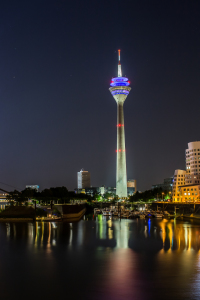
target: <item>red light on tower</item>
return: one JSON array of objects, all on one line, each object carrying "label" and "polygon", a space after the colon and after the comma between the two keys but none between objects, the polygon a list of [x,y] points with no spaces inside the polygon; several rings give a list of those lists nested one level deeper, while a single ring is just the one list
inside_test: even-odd
[{"label": "red light on tower", "polygon": [[119,152],[121,152],[121,149],[119,149]]}]

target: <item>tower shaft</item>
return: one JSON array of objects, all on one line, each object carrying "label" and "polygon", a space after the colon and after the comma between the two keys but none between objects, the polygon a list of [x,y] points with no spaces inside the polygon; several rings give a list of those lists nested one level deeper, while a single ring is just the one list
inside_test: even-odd
[{"label": "tower shaft", "polygon": [[127,197],[127,181],[126,162],[125,141],[124,117],[123,106],[123,102],[119,101],[121,102],[117,102],[117,152],[116,173],[116,196],[117,194],[120,198],[123,197]]}]

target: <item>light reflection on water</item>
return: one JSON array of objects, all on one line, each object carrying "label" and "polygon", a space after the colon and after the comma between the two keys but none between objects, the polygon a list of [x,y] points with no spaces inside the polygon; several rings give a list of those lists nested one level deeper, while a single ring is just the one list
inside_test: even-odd
[{"label": "light reflection on water", "polygon": [[121,220],[103,217],[101,214],[92,221],[91,220],[87,221],[82,220],[77,223],[40,222],[32,223],[0,223],[1,235],[4,230],[8,240],[11,239],[15,239],[23,236],[28,244],[33,244],[36,248],[38,245],[51,247],[56,245],[59,240],[62,240],[63,235],[66,237],[65,241],[68,246],[76,245],[77,246],[86,246],[98,243],[111,248],[132,248],[133,250],[137,250],[137,242],[136,245],[136,249],[134,249],[134,245],[138,238],[145,244],[147,244],[153,240],[157,243],[157,251],[163,250],[164,252],[177,251],[187,251],[191,250],[200,251],[200,224],[173,220],[137,220]]},{"label": "light reflection on water", "polygon": [[[40,274],[41,281],[48,279],[48,286],[51,285],[51,291],[43,286],[45,296],[50,297],[62,296],[66,288],[69,295],[73,294],[73,299],[85,298],[90,299],[114,299],[118,300],[125,299],[159,299],[161,293],[163,299],[200,299],[200,223],[171,220],[138,220],[121,220],[100,216],[87,217],[79,222],[75,223],[58,222],[14,223],[0,223],[0,243],[5,246],[0,249],[0,280],[6,286],[13,284],[13,291],[8,289],[2,290],[5,299],[12,299],[18,288],[11,276],[5,276],[11,257],[15,267],[12,276],[17,277],[19,265],[27,275],[27,281],[36,279],[36,274]],[[35,289],[29,299],[35,298],[40,286],[35,285]],[[81,287],[77,290],[77,283]],[[20,262],[24,262],[22,268]]]}]

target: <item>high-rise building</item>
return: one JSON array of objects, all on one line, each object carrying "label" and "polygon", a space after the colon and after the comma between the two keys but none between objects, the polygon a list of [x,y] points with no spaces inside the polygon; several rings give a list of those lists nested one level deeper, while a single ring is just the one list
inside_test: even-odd
[{"label": "high-rise building", "polygon": [[188,149],[186,149],[186,179],[185,177],[186,184],[196,184],[200,183],[200,141],[194,141],[196,142],[192,142],[188,143]]},{"label": "high-rise building", "polygon": [[109,90],[114,98],[117,104],[117,147],[116,152],[117,152],[116,175],[116,194],[121,198],[127,198],[127,182],[126,161],[125,137],[124,122],[124,117],[123,106],[124,102],[128,95],[131,89],[130,84],[127,77],[122,77],[122,72],[120,60],[120,50],[118,50],[118,77],[112,78]]},{"label": "high-rise building", "polygon": [[84,171],[84,169],[80,169],[82,170],[79,172],[77,172],[77,177],[78,189],[90,188],[89,187],[91,186],[90,181],[90,173],[88,171]]},{"label": "high-rise building", "polygon": [[185,150],[186,154],[186,171],[184,170],[175,170],[175,172],[173,182],[173,186],[172,197],[173,201],[186,202],[192,202],[199,201],[200,199],[200,141],[194,141],[196,142],[192,142],[188,143],[188,149]]}]

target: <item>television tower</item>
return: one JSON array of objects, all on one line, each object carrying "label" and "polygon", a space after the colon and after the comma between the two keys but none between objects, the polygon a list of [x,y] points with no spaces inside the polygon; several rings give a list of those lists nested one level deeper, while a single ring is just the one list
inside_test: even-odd
[{"label": "television tower", "polygon": [[109,90],[114,98],[117,104],[117,151],[116,149],[117,154],[116,177],[116,194],[121,198],[127,198],[127,182],[126,161],[125,137],[124,122],[124,117],[123,106],[124,102],[128,95],[131,89],[130,84],[127,77],[122,77],[122,72],[120,60],[120,50],[118,50],[118,77],[112,78]]}]

